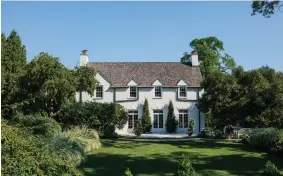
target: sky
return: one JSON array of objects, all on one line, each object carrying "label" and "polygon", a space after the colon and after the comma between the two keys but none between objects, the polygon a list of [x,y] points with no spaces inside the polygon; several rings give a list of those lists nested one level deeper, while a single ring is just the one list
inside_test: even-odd
[{"label": "sky", "polygon": [[278,71],[283,71],[283,13],[277,13],[270,18],[265,18],[261,15],[251,16],[251,2],[2,2],[1,16],[1,30],[7,35],[14,29],[18,32],[27,50],[28,62],[41,52],[47,52],[52,55],[58,57],[63,64],[70,68],[79,64],[79,56],[82,50],[87,49],[90,62],[179,62],[184,52],[192,52],[189,44],[193,39],[214,36],[221,40],[224,44],[225,51],[235,59],[237,65],[241,65],[247,70],[253,69],[267,65]]}]

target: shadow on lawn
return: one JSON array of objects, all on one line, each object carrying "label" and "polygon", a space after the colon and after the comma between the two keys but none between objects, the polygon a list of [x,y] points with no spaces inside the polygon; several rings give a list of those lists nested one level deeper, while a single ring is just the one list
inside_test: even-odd
[{"label": "shadow on lawn", "polygon": [[145,174],[149,175],[153,174],[158,175],[162,175],[169,174],[176,169],[178,163],[172,161],[165,157],[158,156],[154,156],[154,160],[148,157],[130,157],[126,155],[117,155],[102,153],[91,155],[87,158],[86,162],[81,165],[82,168],[92,168],[90,169],[83,169],[85,175],[111,176],[123,176],[124,172],[127,167],[131,169],[131,170],[134,175],[139,174]]},{"label": "shadow on lawn", "polygon": [[223,148],[232,149],[234,152],[235,150],[246,151],[251,152],[258,151],[247,145],[245,145],[233,142],[212,141],[202,141],[204,140],[198,141],[135,141],[119,139],[120,140],[105,140],[102,142],[103,146],[108,147],[123,148],[121,149],[131,148],[135,148],[145,146],[149,144],[164,144],[176,146],[183,149],[198,148],[205,148],[218,149]]},{"label": "shadow on lawn", "polygon": [[241,154],[221,155],[221,154],[214,156],[207,156],[200,153],[193,152],[189,149],[198,148],[213,148],[211,149],[224,148],[234,150],[245,150],[249,152],[256,152],[256,150],[248,146],[244,146],[240,144],[207,141],[169,142],[136,142],[124,140],[102,140],[103,147],[124,148],[122,149],[132,148],[136,148],[145,146],[156,143],[159,144],[169,144],[185,150],[176,152],[172,151],[167,154],[163,155],[157,153],[140,157],[135,156],[131,156],[131,153],[122,154],[104,153],[95,153],[88,156],[86,162],[82,163],[81,167],[85,174],[85,175],[112,176],[122,176],[126,167],[130,168],[134,175],[172,175],[177,168],[177,159],[180,157],[181,153],[187,153],[192,161],[193,166],[200,175],[225,175],[226,172],[235,175],[258,175],[263,168],[267,160],[270,160],[276,164],[281,171],[283,168],[283,158],[276,158],[275,156],[261,153],[261,158],[254,156],[248,154],[250,153]]}]

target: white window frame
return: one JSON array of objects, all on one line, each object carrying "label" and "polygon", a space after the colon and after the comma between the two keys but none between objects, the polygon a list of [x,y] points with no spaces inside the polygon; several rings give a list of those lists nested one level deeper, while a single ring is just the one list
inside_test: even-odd
[{"label": "white window frame", "polygon": [[138,120],[138,110],[128,110],[128,129],[134,129],[135,122]]},{"label": "white window frame", "polygon": [[[182,98],[187,98],[187,86],[179,86],[179,97]],[[181,92],[185,92],[185,96],[181,96]],[[181,87],[182,88],[186,89],[183,91],[181,91]]]},{"label": "white window frame", "polygon": [[[189,118],[188,114],[188,110],[181,109],[179,110],[178,111],[179,122],[178,127],[181,128],[188,128]],[[186,124],[185,122],[186,120]]]},{"label": "white window frame", "polygon": [[[155,86],[154,91],[154,97],[157,98],[162,98],[162,86]],[[160,88],[160,96],[156,96],[156,91],[157,89],[155,88]]]},{"label": "white window frame", "polygon": [[[164,117],[163,110],[153,110],[153,128],[157,129],[161,129],[164,128]],[[162,123],[161,124],[160,119],[162,119]],[[155,117],[157,117],[157,121],[156,119]]]},{"label": "white window frame", "polygon": [[[103,92],[103,85],[99,85],[101,86],[96,86],[98,87],[94,90],[96,90],[95,93],[95,97],[98,98],[103,98],[104,93]],[[97,94],[98,93],[97,88],[100,87],[101,87],[101,97],[98,97]]]},{"label": "white window frame", "polygon": [[[137,86],[130,86],[129,89],[129,95],[130,93],[129,97],[132,98],[136,98],[137,96],[137,92],[138,94],[137,90]],[[131,93],[134,92],[135,92],[135,96],[131,96]],[[132,89],[130,88],[135,88],[135,91],[130,90]]]}]

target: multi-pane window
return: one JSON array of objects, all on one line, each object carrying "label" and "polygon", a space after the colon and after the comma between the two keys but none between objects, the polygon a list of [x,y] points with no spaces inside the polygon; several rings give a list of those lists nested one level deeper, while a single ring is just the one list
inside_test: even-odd
[{"label": "multi-pane window", "polygon": [[103,96],[103,86],[98,86],[96,89],[96,97],[98,98],[102,98]]},{"label": "multi-pane window", "polygon": [[135,111],[132,110],[128,111],[128,128],[131,129],[133,128],[138,119],[138,111]]},{"label": "multi-pane window", "polygon": [[155,89],[155,97],[162,97],[162,87],[160,86],[156,86]]},{"label": "multi-pane window", "polygon": [[188,111],[186,110],[179,110],[179,128],[188,128]]},{"label": "multi-pane window", "polygon": [[133,86],[131,87],[130,88],[130,97],[136,97],[137,95],[137,87]]},{"label": "multi-pane window", "polygon": [[182,97],[186,97],[186,86],[180,86],[179,89],[179,96]]},{"label": "multi-pane window", "polygon": [[154,119],[153,126],[155,128],[163,128],[163,111],[161,110],[154,110],[153,113],[154,117],[153,121]]}]

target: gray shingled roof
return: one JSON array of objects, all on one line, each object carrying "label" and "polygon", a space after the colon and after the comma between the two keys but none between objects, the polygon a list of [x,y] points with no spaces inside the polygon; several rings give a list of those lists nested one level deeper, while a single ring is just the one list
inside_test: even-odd
[{"label": "gray shingled roof", "polygon": [[110,83],[112,87],[126,87],[129,82],[133,80],[137,83],[138,87],[152,87],[152,83],[158,79],[162,83],[163,87],[177,87],[177,83],[182,79],[187,83],[188,87],[199,87],[202,80],[201,72],[199,67],[194,67],[177,62],[89,62],[86,66],[93,68],[103,76]]}]

